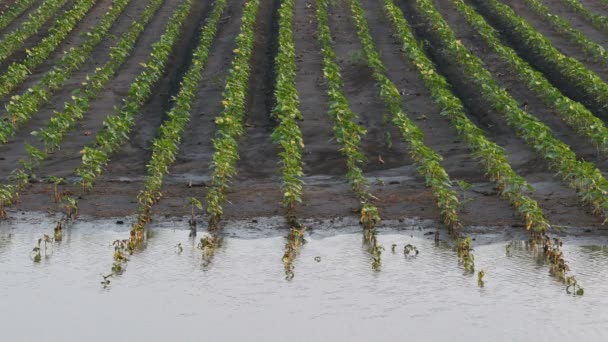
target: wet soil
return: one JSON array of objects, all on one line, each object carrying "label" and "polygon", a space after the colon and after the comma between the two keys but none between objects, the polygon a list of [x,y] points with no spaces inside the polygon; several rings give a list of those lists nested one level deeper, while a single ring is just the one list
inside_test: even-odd
[{"label": "wet soil", "polygon": [[[363,139],[363,149],[369,160],[364,168],[383,218],[401,220],[413,217],[438,221],[439,214],[432,195],[417,172],[400,135],[385,117],[386,110],[364,58],[347,2],[342,0],[336,2],[330,13],[334,45],[345,82],[344,91],[361,125],[369,131]],[[356,218],[359,204],[346,181],[344,160],[333,137],[319,46],[316,37],[315,2],[297,0],[294,29],[297,66],[296,80],[304,119],[300,123],[304,137],[305,182],[303,203],[297,209],[298,216],[311,219],[345,217]],[[464,204],[460,216],[465,225],[521,226],[521,221],[506,201],[500,198],[448,121],[444,118],[413,67],[402,53],[380,2],[362,1],[371,30],[390,77],[401,90],[404,108],[425,134],[425,142],[444,157],[442,164],[454,180],[464,180],[473,184],[473,189],[462,192]],[[224,214],[228,220],[282,215],[278,150],[269,137],[275,124],[271,118],[277,33],[276,12],[279,1],[262,1],[256,33],[247,110],[247,129],[240,141],[240,159],[237,166],[238,172],[229,191]],[[210,55],[177,160],[165,182],[163,198],[153,210],[159,216],[182,216],[190,209],[184,208],[186,196],[203,198],[209,185],[215,128],[214,119],[221,111],[222,92],[239,28],[244,0],[229,2]],[[171,65],[157,86],[155,95],[141,112],[129,141],[116,153],[92,192],[79,199],[80,212],[85,217],[109,217],[130,215],[135,211],[152,142],[175,93],[183,72],[189,64],[189,54],[210,6],[199,4],[193,10]],[[454,92],[463,99],[472,120],[485,130],[489,137],[507,149],[512,166],[536,188],[535,194],[553,224],[598,227],[601,221],[579,206],[576,194],[561,183],[546,166],[506,125],[500,116],[489,110],[487,105],[464,79],[453,61],[446,60],[430,49],[432,57],[454,87]],[[138,43],[133,53],[107,88],[92,105],[83,123],[67,137],[60,151],[52,155],[37,173],[40,178],[55,175],[74,179],[74,170],[79,164],[81,147],[91,142],[106,116],[113,113],[112,107],[119,104],[149,54],[150,46],[159,36],[170,13],[179,4],[179,0],[167,0]],[[596,162],[605,170],[606,162],[598,157],[531,94],[525,90],[494,56],[489,53],[448,1],[437,1],[440,10],[466,45],[482,56],[493,72],[503,72],[498,81],[513,92],[518,100],[523,101],[583,158]],[[75,86],[99,63],[105,61],[110,41],[104,41],[83,70],[75,74],[68,84],[11,143],[0,147],[0,170],[5,178],[24,154],[23,142],[29,140],[29,131],[46,123],[54,107],[62,106]],[[32,210],[53,212],[57,209],[49,198],[51,190],[49,184],[37,183],[21,194],[21,202],[11,209],[15,212]],[[418,39],[431,39],[416,16],[407,18],[416,23]],[[129,21],[123,15],[112,32],[116,35],[127,29]],[[143,1],[135,0],[126,11],[135,16],[143,7]],[[411,12],[414,1],[397,1]]]}]

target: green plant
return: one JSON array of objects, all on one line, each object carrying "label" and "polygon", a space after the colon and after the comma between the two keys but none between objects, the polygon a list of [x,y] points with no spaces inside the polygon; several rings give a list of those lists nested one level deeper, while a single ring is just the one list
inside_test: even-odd
[{"label": "green plant", "polygon": [[26,39],[37,33],[46,22],[55,15],[55,14],[68,0],[47,0],[42,3],[34,12],[30,13],[25,21],[15,30],[3,36],[0,42],[0,62],[4,61],[13,53],[22,46]]},{"label": "green plant", "polygon": [[215,119],[217,129],[213,143],[214,148],[213,159],[211,164],[212,174],[211,186],[206,196],[207,211],[209,215],[209,229],[216,230],[223,214],[223,205],[230,180],[236,173],[235,165],[239,158],[238,149],[238,138],[244,134],[244,122],[246,114],[245,105],[249,84],[250,72],[250,62],[254,46],[255,28],[260,0],[250,0],[245,3],[239,35],[236,39],[236,47],[233,51],[234,55],[223,92],[222,111]]},{"label": "green plant", "polygon": [[61,202],[62,198],[62,194],[59,190],[59,185],[63,184],[65,183],[65,179],[61,177],[54,176],[50,176],[49,179],[53,185],[53,194],[52,198],[55,204]]},{"label": "green plant", "polygon": [[361,166],[365,161],[366,157],[361,150],[361,138],[367,133],[365,129],[357,123],[357,115],[351,110],[347,99],[342,91],[343,81],[335,53],[332,47],[332,39],[329,26],[328,5],[326,0],[316,0],[317,36],[321,48],[323,60],[323,75],[328,87],[327,92],[329,99],[329,109],[328,114],[333,122],[334,137],[340,146],[340,151],[346,159],[347,178],[355,195],[361,204],[360,210],[360,222],[363,226],[363,243],[367,248],[372,260],[372,270],[380,271],[382,248],[377,241],[375,225],[380,222],[380,216],[377,207],[371,202],[375,198],[368,190],[368,182],[363,173]]},{"label": "green plant", "polygon": [[431,27],[439,41],[441,53],[455,61],[462,68],[464,77],[469,81],[492,108],[505,117],[508,125],[541,157],[545,159],[551,169],[555,170],[565,183],[576,190],[582,201],[588,204],[596,215],[602,216],[608,222],[608,182],[601,172],[593,163],[578,160],[576,155],[567,144],[556,138],[550,128],[538,119],[521,108],[516,100],[511,96],[507,90],[499,85],[488,70],[483,66],[483,62],[462,44],[434,6],[431,0],[418,0],[417,3],[423,16]]},{"label": "green plant", "polygon": [[11,24],[11,23],[36,2],[36,0],[17,0],[7,9],[9,10],[3,11],[0,15],[0,30],[4,29]]},{"label": "green plant", "polygon": [[[596,117],[582,104],[572,100],[561,93],[559,89],[551,84],[544,74],[534,69],[511,48],[502,43],[499,32],[486,22],[484,18],[471,7],[467,5],[461,0],[452,0],[457,9],[466,18],[469,23],[480,35],[486,43],[502,60],[508,64],[522,82],[531,90],[547,105],[553,108],[555,113],[567,124],[575,130],[577,134],[586,138],[602,153],[608,153],[608,130],[602,120]],[[549,42],[540,40],[541,44],[546,45],[546,49],[541,50],[549,59],[562,60],[560,59],[570,60],[555,49],[551,47]]]}]

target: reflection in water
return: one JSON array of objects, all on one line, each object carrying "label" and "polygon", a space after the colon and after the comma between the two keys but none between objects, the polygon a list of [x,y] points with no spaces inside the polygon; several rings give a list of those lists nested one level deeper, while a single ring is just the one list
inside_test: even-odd
[{"label": "reflection in water", "polygon": [[[100,274],[111,267],[112,260],[107,257],[116,248],[108,242],[124,238],[128,231],[109,223],[81,223],[65,231],[70,243],[55,244],[52,257],[36,264],[28,257],[32,247],[52,224],[20,224],[18,228],[0,227],[0,291],[2,340],[27,342],[32,325],[57,341],[80,341],[135,340],[195,340],[203,329],[206,338],[224,341],[305,341],[342,340],[355,341],[390,340],[401,337],[422,341],[436,340],[467,341],[486,339],[490,341],[564,340],[605,341],[608,337],[608,271],[607,246],[592,247],[587,239],[565,238],[563,249],[578,278],[585,283],[585,296],[575,297],[566,295],[564,285],[550,276],[547,267],[538,263],[524,242],[507,243],[500,239],[474,246],[476,267],[485,271],[484,288],[477,287],[478,275],[464,276],[449,245],[411,230],[387,231],[380,228],[376,237],[378,245],[389,250],[397,246],[395,253],[384,253],[381,273],[369,270],[369,255],[366,248],[352,248],[361,244],[360,227],[355,227],[348,233],[329,235],[327,229],[306,231],[306,248],[299,248],[297,259],[297,277],[285,282],[285,266],[280,257],[286,252],[285,238],[275,229],[252,237],[250,229],[225,227],[224,240],[231,248],[215,250],[212,269],[205,272],[200,268],[201,250],[197,248],[200,238],[187,244],[189,231],[150,227],[156,237],[147,240],[147,248],[130,257],[128,272],[113,278],[105,291],[100,284]],[[405,245],[415,246],[419,253],[414,257],[403,257]],[[293,321],[303,329],[293,335]],[[32,320],[32,310],[42,319]]]}]

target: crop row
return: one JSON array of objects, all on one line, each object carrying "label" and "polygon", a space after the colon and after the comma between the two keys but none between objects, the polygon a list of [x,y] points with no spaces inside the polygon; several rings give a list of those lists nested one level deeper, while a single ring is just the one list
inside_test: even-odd
[{"label": "crop row", "polygon": [[603,47],[601,45],[594,42],[582,33],[572,27],[568,21],[550,12],[549,8],[537,0],[524,0],[524,1],[532,11],[541,17],[558,32],[572,42],[572,43],[577,45],[590,56],[603,63],[608,63],[608,51]]},{"label": "crop row", "polygon": [[357,28],[357,32],[365,53],[368,66],[372,69],[373,75],[378,85],[379,92],[389,112],[392,116],[392,122],[398,129],[409,146],[410,157],[417,165],[419,174],[424,177],[426,186],[431,189],[441,213],[441,220],[448,228],[458,245],[459,256],[467,272],[474,272],[474,261],[470,246],[460,235],[461,225],[458,215],[460,205],[457,194],[452,187],[452,183],[446,171],[441,165],[442,157],[424,143],[424,134],[407,115],[403,109],[401,95],[397,87],[386,75],[386,69],[371,36],[364,11],[359,0],[350,0],[352,16]]},{"label": "crop row", "polygon": [[7,11],[3,11],[0,15],[0,30],[4,29],[8,26],[17,18],[24,12],[32,6],[37,0],[18,0],[14,2],[16,3],[11,4]]},{"label": "crop row", "polygon": [[533,116],[520,108],[516,100],[512,98],[506,90],[499,86],[488,70],[484,68],[483,63],[478,57],[473,55],[461,42],[457,40],[453,32],[435,8],[430,0],[418,0],[421,12],[429,23],[431,23],[446,53],[464,69],[464,73],[470,82],[474,84],[479,92],[491,105],[494,109],[505,117],[507,122],[522,139],[537,152],[537,154],[545,159],[551,168],[557,170],[563,181],[576,190],[581,199],[592,207],[594,213],[608,220],[608,182],[601,173],[592,163],[578,160],[575,154],[568,145],[555,138],[550,128]]},{"label": "crop row", "polygon": [[[13,170],[9,183],[0,185],[0,208],[11,205],[17,197],[19,192],[29,184],[29,177],[37,165],[47,157],[47,153],[57,148],[69,130],[73,128],[76,122],[82,119],[89,107],[90,103],[105,86],[129,55],[141,33],[165,0],[152,0],[144,10],[138,20],[134,21],[129,29],[121,38],[117,45],[111,48],[110,57],[108,61],[104,66],[97,68],[95,74],[84,83],[84,88],[75,91],[70,102],[66,103],[63,111],[54,114],[47,127],[31,133],[39,136],[46,146],[44,151],[26,143],[27,158],[20,160],[20,167]],[[131,0],[122,0],[124,4],[119,1],[115,1],[115,6],[124,6]]]},{"label": "crop row", "polygon": [[482,130],[473,124],[467,116],[462,103],[451,91],[451,86],[443,76],[439,74],[431,60],[426,56],[411,30],[401,11],[395,4],[393,0],[384,0],[384,4],[387,15],[395,30],[405,53],[411,62],[417,69],[422,80],[430,91],[433,98],[442,110],[442,114],[448,118],[471,150],[475,159],[479,161],[486,174],[496,185],[502,196],[506,197],[525,221],[527,229],[531,229],[538,232],[545,231],[549,225],[542,211],[537,202],[525,194],[533,189],[523,177],[519,176],[510,166],[504,149],[486,138]]},{"label": "crop row", "polygon": [[2,37],[0,41],[0,62],[2,62],[23,45],[23,42],[28,38],[35,34],[49,19],[53,17],[58,10],[68,1],[66,0],[46,0],[34,12],[29,14],[28,19],[20,25],[20,27]]},{"label": "crop row", "polygon": [[[108,61],[102,66],[97,68],[91,77],[87,75],[86,81],[82,85],[83,87],[74,92],[70,101],[65,104],[63,111],[54,113],[46,127],[34,132],[44,143],[46,153],[50,152],[56,149],[70,130],[74,128],[76,123],[81,120],[89,108],[91,103],[105,87],[125,61],[130,54],[139,38],[147,25],[161,6],[164,0],[152,0],[144,10],[138,20],[134,21],[128,30],[110,50]],[[127,2],[132,0],[122,0]]]},{"label": "crop row", "polygon": [[296,73],[295,50],[293,31],[294,0],[282,0],[281,6],[278,11],[279,17],[278,51],[275,60],[276,83],[274,92],[276,103],[272,113],[278,123],[272,135],[273,139],[283,149],[280,153],[281,160],[283,200],[284,206],[288,208],[288,218],[292,216],[291,212],[297,203],[301,203],[302,189],[302,150],[304,146],[302,134],[297,120],[303,119],[299,107],[299,99],[296,87]]},{"label": "crop row", "polygon": [[587,95],[585,96],[605,109],[608,103],[608,85],[598,75],[584,67],[582,63],[575,59],[564,55],[557,50],[546,37],[537,31],[524,19],[520,17],[508,6],[503,4],[496,0],[477,1],[479,6],[498,18],[500,22],[509,33],[516,36],[521,44],[530,50],[547,64],[551,65],[551,68],[564,75],[567,79],[575,84],[578,90]]},{"label": "crop row", "polygon": [[304,144],[301,130],[297,121],[303,119],[299,107],[300,103],[296,85],[296,76],[295,45],[293,31],[293,23],[295,0],[282,0],[278,12],[279,18],[278,49],[275,61],[276,84],[274,92],[276,103],[272,113],[278,123],[272,135],[274,142],[281,146],[282,150],[279,154],[281,158],[283,200],[283,204],[287,209],[286,215],[290,228],[283,257],[284,269],[287,280],[294,278],[293,263],[300,248],[304,243],[304,233],[305,227],[298,223],[293,211],[297,203],[301,203],[303,181],[302,151]]},{"label": "crop row", "polygon": [[316,15],[318,27],[317,37],[321,48],[323,59],[323,74],[328,88],[327,92],[329,99],[329,109],[328,114],[333,122],[334,137],[340,146],[340,151],[346,159],[347,178],[356,196],[361,203],[360,218],[364,228],[364,240],[372,258],[372,266],[373,270],[379,270],[381,263],[381,248],[377,242],[375,226],[380,220],[378,209],[372,202],[373,197],[368,190],[368,183],[361,168],[366,159],[360,147],[362,136],[366,135],[366,130],[357,124],[358,117],[350,108],[347,98],[342,92],[343,81],[335,53],[332,47],[332,39],[329,25],[327,0],[316,0]]},{"label": "crop row", "polygon": [[217,31],[222,14],[226,5],[226,0],[215,0],[213,9],[201,33],[198,45],[194,51],[192,61],[180,84],[180,90],[175,99],[174,105],[167,115],[166,119],[159,128],[159,132],[152,145],[152,155],[147,167],[147,174],[144,185],[144,189],[138,194],[138,210],[137,221],[133,227],[134,234],[136,242],[143,240],[144,225],[150,221],[151,207],[162,197],[161,188],[164,178],[175,159],[185,126],[190,118],[191,107],[202,81],[202,74],[208,59],[210,49]]},{"label": "crop row", "polygon": [[453,0],[456,7],[495,53],[512,68],[520,80],[531,90],[548,106],[552,107],[559,116],[580,135],[589,139],[594,146],[603,153],[608,153],[608,131],[602,120],[596,117],[582,104],[572,100],[563,94],[547,80],[542,73],[534,69],[511,48],[502,43],[498,32],[490,25],[474,9],[467,5],[461,0]]},{"label": "crop row", "polygon": [[[5,107],[6,111],[5,118],[0,124],[0,143],[7,143],[12,136],[16,133],[20,126],[28,122],[33,114],[37,112],[41,105],[49,101],[54,92],[61,88],[70,77],[74,71],[78,70],[86,61],[91,54],[94,47],[98,45],[107,33],[113,22],[131,0],[117,0],[114,7],[110,8],[98,25],[93,28],[88,38],[81,46],[69,50],[56,65],[31,87],[19,95],[12,96],[9,102]],[[28,70],[17,66],[14,74],[7,74],[0,78],[0,91],[9,91],[17,84],[27,78]],[[6,77],[16,76],[14,80]]]},{"label": "crop row", "polygon": [[218,228],[218,224],[223,214],[223,206],[230,179],[236,174],[236,163],[239,158],[238,147],[238,138],[244,134],[244,123],[246,116],[245,108],[250,76],[250,63],[253,52],[255,36],[255,27],[260,0],[250,0],[245,3],[239,35],[236,39],[236,47],[234,51],[234,57],[226,79],[226,83],[223,94],[222,110],[215,120],[217,127],[216,135],[213,140],[214,150],[211,167],[212,173],[211,187],[206,197],[207,211],[209,215],[209,229],[214,230]]},{"label": "crop row", "polygon": [[599,29],[608,30],[608,17],[598,14],[594,13],[588,9],[578,0],[561,0],[574,11],[580,15],[594,26]]},{"label": "crop row", "polygon": [[148,61],[142,64],[144,68],[130,86],[126,97],[121,105],[114,114],[107,116],[103,123],[104,128],[97,133],[94,144],[87,146],[81,151],[82,157],[82,163],[76,170],[76,174],[81,177],[80,183],[83,189],[91,189],[94,179],[102,173],[104,167],[108,162],[111,154],[128,138],[135,121],[135,116],[150,97],[154,86],[161,77],[175,47],[181,36],[181,28],[189,14],[194,0],[184,0],[170,18],[164,33],[153,45]]},{"label": "crop row", "polygon": [[392,121],[409,145],[410,156],[418,165],[418,171],[425,179],[425,183],[432,190],[441,212],[442,221],[452,230],[457,231],[460,227],[458,216],[459,203],[457,194],[452,188],[452,183],[447,173],[440,163],[443,157],[424,144],[424,134],[407,115],[402,107],[402,98],[396,85],[387,77],[385,67],[377,50],[370,33],[363,9],[359,0],[351,0],[352,15],[357,27],[357,32],[365,53],[368,65],[372,70],[381,96],[388,110],[392,116]]},{"label": "crop row", "polygon": [[[48,36],[47,36],[36,46],[27,52],[27,57],[23,60],[19,62],[14,62],[10,64],[5,72],[0,77],[0,97],[6,95],[20,84],[27,79],[35,67],[44,62],[47,58],[59,45],[67,35],[90,8],[94,5],[95,1],[81,2],[77,7],[66,13],[56,21]],[[87,34],[87,40],[82,46],[86,46],[90,45],[94,46],[98,44],[119,16],[130,1],[124,1],[116,0],[113,4],[94,27]]]}]

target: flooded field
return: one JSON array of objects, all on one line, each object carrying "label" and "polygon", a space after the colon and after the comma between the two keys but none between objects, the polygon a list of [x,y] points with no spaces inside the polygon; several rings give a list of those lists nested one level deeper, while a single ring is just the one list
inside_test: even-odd
[{"label": "flooded field", "polygon": [[[379,228],[378,240],[383,247],[381,271],[374,272],[358,226],[342,221],[306,231],[306,242],[294,262],[295,278],[286,280],[282,261],[288,230],[274,227],[271,220],[228,225],[224,230],[225,237],[209,265],[203,266],[201,251],[196,248],[197,241],[189,238],[183,222],[165,222],[152,227],[144,250],[132,254],[125,273],[112,279],[106,289],[100,283],[112,264],[112,241],[128,236],[128,223],[117,225],[116,220],[79,223],[64,232],[63,241],[48,246],[47,255],[38,263],[32,262],[30,250],[53,223],[24,220],[0,223],[0,325],[4,341],[22,341],[38,339],[61,341],[169,340],[192,341],[199,339],[265,341],[365,341],[404,338],[422,341],[437,340],[469,341],[487,339],[493,341],[564,341],[578,338],[587,341],[605,341],[608,337],[608,238],[604,236],[584,237],[564,237],[564,250],[572,270],[585,289],[584,297],[568,295],[563,283],[550,276],[545,262],[516,240],[526,236],[513,229],[489,228],[482,234],[473,234],[476,270],[485,272],[484,287],[478,286],[477,275],[464,275],[455,253],[445,241],[434,242],[433,226],[425,222],[407,222]],[[407,243],[416,246],[420,253],[413,257],[404,257],[403,248]]]}]

